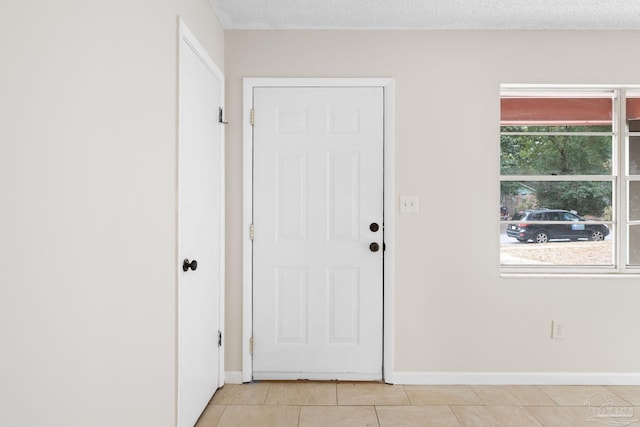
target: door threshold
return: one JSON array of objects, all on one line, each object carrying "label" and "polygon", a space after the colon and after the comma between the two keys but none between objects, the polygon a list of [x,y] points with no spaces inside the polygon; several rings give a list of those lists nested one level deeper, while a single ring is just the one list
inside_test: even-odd
[{"label": "door threshold", "polygon": [[253,380],[274,381],[382,381],[382,373],[319,373],[297,372],[292,373],[284,372],[275,372],[263,373],[254,371],[253,376]]}]

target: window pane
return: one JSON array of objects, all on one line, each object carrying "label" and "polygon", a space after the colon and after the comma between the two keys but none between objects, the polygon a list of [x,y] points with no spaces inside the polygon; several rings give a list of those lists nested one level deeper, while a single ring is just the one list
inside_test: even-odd
[{"label": "window pane", "polygon": [[630,136],[629,139],[629,154],[628,165],[629,169],[628,174],[633,175],[640,174],[640,136]]},{"label": "window pane", "polygon": [[501,181],[501,201],[509,213],[508,222],[503,222],[501,227],[500,246],[501,263],[505,265],[590,266],[613,266],[613,227],[603,222],[612,220],[612,181]]},{"label": "window pane", "polygon": [[628,189],[629,197],[629,220],[633,221],[640,220],[640,181],[630,181],[629,184],[629,191]]},{"label": "window pane", "polygon": [[566,97],[555,96],[551,97],[531,96],[511,96],[504,93],[501,102],[501,124],[508,124],[610,124],[612,120],[612,94],[600,98],[597,94],[592,97],[581,97],[571,98],[569,93]]},{"label": "window pane", "polygon": [[[640,98],[635,94],[628,94],[628,96],[626,104],[627,120],[632,121],[636,121],[636,125],[639,118],[640,120]],[[638,131],[636,130],[630,130],[633,131]]]},{"label": "window pane", "polygon": [[629,228],[629,252],[628,256],[630,265],[640,265],[640,225],[630,225]]},{"label": "window pane", "polygon": [[[630,225],[628,229],[628,265],[640,265],[640,225]],[[640,174],[640,136],[635,135],[628,138],[628,175],[636,175]],[[634,221],[640,220],[640,181],[630,181],[628,184],[628,192],[627,196],[628,200],[629,220]],[[640,98],[627,97],[626,109],[628,128],[629,132],[640,132]]]},{"label": "window pane", "polygon": [[538,208],[559,209],[569,211],[574,211],[581,216],[591,220],[612,221],[612,213],[613,187],[611,181],[501,181],[501,204],[506,207],[509,219],[520,219],[519,217],[514,218],[514,214],[530,209]]},{"label": "window pane", "polygon": [[[521,241],[510,238],[507,232],[507,227],[517,226],[517,224],[503,224],[500,239],[500,264],[510,266],[609,266],[613,266],[613,238],[615,234],[612,226],[608,227],[603,224],[589,222],[582,227],[583,224],[542,224],[534,225],[547,232],[555,227],[555,233],[561,232],[558,228],[565,227],[564,235],[557,235],[545,243],[537,243],[533,240]],[[609,230],[603,240],[590,240],[589,230],[603,229],[604,226]],[[640,245],[640,227],[638,227],[638,242]]]},{"label": "window pane", "polygon": [[612,155],[612,136],[578,136],[570,134],[564,135],[514,135],[502,134],[501,139],[501,175],[606,175],[611,174]]},{"label": "window pane", "polygon": [[629,127],[629,131],[632,132],[640,132],[640,119],[634,119],[628,121]]}]

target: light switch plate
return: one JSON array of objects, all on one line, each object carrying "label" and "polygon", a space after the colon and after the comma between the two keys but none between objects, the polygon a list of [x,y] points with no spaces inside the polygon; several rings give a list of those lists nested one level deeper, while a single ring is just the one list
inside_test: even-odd
[{"label": "light switch plate", "polygon": [[553,320],[552,323],[552,339],[564,339],[565,337],[565,332],[564,323],[561,321]]},{"label": "light switch plate", "polygon": [[415,214],[419,212],[418,199],[418,195],[414,195],[410,196],[400,196],[400,213],[411,214]]}]

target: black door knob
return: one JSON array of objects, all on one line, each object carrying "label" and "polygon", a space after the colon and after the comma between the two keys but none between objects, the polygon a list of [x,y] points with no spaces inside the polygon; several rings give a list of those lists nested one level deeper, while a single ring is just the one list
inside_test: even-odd
[{"label": "black door knob", "polygon": [[379,229],[379,224],[375,223],[371,223],[369,227],[371,232],[377,232]]},{"label": "black door knob", "polygon": [[379,244],[374,242],[375,243],[371,243],[369,247],[371,252],[377,252],[380,248]]},{"label": "black door knob", "polygon": [[182,269],[183,267],[183,271],[186,272],[191,268],[191,270],[195,271],[197,269],[197,265],[198,265],[196,260],[192,260],[190,263],[188,259],[184,259]]}]

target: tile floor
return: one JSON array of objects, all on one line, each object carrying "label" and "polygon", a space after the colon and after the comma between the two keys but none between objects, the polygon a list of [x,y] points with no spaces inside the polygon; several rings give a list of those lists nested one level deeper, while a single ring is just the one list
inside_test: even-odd
[{"label": "tile floor", "polygon": [[260,427],[407,427],[448,426],[467,427],[474,426],[517,427],[540,426],[555,427],[640,426],[640,386],[477,386],[455,385],[444,386],[392,385],[377,383],[327,382],[256,382],[242,385],[227,384],[216,393],[195,427],[207,427],[253,426]]}]

